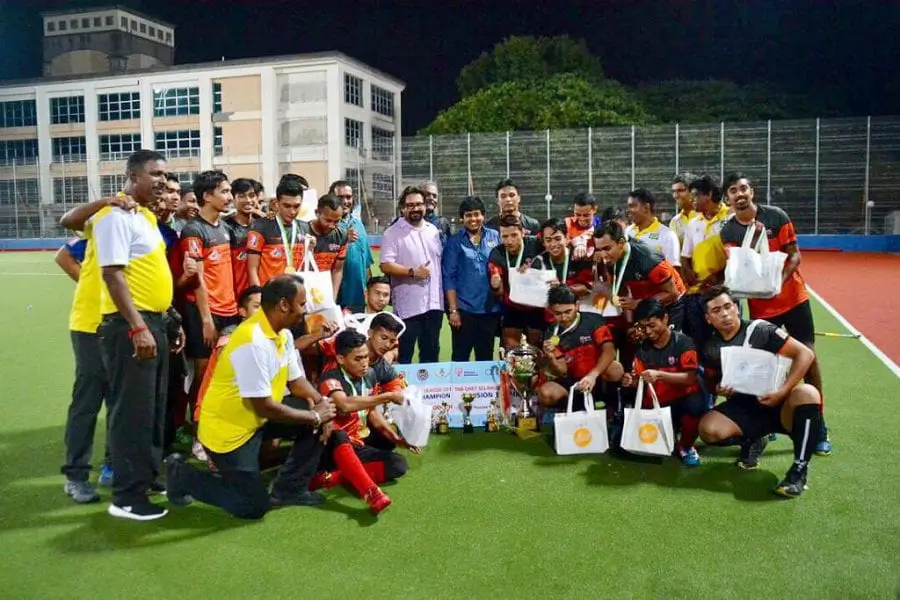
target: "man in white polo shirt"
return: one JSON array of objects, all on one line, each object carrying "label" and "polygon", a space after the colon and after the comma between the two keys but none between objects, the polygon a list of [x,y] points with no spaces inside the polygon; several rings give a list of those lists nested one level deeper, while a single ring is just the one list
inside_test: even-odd
[{"label": "man in white polo shirt", "polygon": [[681,261],[681,255],[678,237],[674,231],[667,226],[661,223],[655,215],[656,198],[646,189],[637,189],[630,192],[627,202],[627,212],[632,223],[625,232],[627,237],[639,240],[660,253],[675,267],[680,271]]}]

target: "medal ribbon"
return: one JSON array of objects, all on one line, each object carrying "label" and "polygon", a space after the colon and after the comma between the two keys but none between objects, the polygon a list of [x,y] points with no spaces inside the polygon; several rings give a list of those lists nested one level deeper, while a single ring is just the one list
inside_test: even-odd
[{"label": "medal ribbon", "polygon": [[621,266],[616,273],[615,266],[614,267],[614,278],[611,295],[613,298],[618,297],[625,269],[631,254],[631,244],[627,241],[625,255],[621,261]]},{"label": "medal ribbon", "polygon": [[[520,267],[524,254],[525,247],[524,246],[524,241],[521,249],[516,263],[514,268],[517,269]],[[508,250],[505,250],[507,261],[508,268],[512,265],[509,257]]]},{"label": "medal ribbon", "polygon": [[572,324],[568,327],[561,333],[559,331],[559,324],[556,324],[554,331],[554,337],[559,338],[565,335],[575,329],[580,322],[581,314],[579,312]]},{"label": "medal ribbon", "polygon": [[[361,381],[361,393],[358,392],[350,377],[342,367],[341,372],[351,389],[353,396],[362,397],[367,397],[367,390],[364,377]],[[367,417],[368,409],[362,409],[357,411],[357,414],[360,420],[361,427],[366,429],[367,423]]]},{"label": "medal ribbon", "polygon": [[293,261],[293,248],[297,239],[297,230],[296,219],[291,221],[291,240],[289,245],[286,231],[282,219],[280,215],[276,215],[276,221],[279,228],[284,247],[286,251],[286,259],[288,269],[294,270]]},{"label": "medal ribbon", "polygon": [[[570,253],[568,246],[565,250],[565,256],[563,270],[561,279],[559,280],[561,284],[565,284],[567,279],[568,271],[569,267]],[[556,266],[552,264],[552,258],[550,260],[551,264],[555,271]]]}]

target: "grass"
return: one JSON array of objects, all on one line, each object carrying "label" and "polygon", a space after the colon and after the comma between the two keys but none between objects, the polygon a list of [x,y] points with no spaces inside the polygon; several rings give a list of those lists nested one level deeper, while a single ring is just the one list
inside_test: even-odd
[{"label": "grass", "polygon": [[[819,342],[828,395],[828,417],[836,447],[834,456],[813,461],[809,492],[797,501],[778,500],[769,492],[790,463],[792,446],[783,436],[769,448],[759,471],[745,474],[732,467],[734,449],[701,449],[705,465],[689,471],[672,461],[629,460],[607,456],[558,458],[543,442],[523,442],[505,434],[435,437],[423,455],[411,458],[410,474],[388,490],[396,504],[375,522],[363,509],[363,503],[343,492],[332,493],[324,508],[276,510],[261,522],[245,524],[203,505],[173,510],[165,520],[144,524],[113,520],[105,514],[106,504],[77,507],[64,497],[58,469],[63,455],[63,431],[72,378],[72,357],[66,329],[72,283],[56,272],[50,254],[0,254],[0,329],[7,340],[0,351],[4,397],[0,439],[0,545],[4,551],[2,598],[162,598],[177,594],[200,598],[346,598],[364,595],[376,598],[740,598],[790,596],[809,598],[888,598],[897,592],[900,552],[896,463],[899,382],[856,340],[827,338]],[[823,330],[842,331],[840,324],[818,306],[815,317]]]}]

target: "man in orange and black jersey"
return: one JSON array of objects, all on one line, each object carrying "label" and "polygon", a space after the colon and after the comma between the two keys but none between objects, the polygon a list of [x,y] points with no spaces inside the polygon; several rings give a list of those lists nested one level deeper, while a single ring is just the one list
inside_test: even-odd
[{"label": "man in orange and black jersey", "polygon": [[[799,270],[801,256],[797,243],[797,237],[792,221],[783,210],[775,206],[756,204],[753,185],[749,178],[739,173],[729,174],[722,186],[735,215],[723,224],[720,236],[726,249],[741,245],[747,228],[753,226],[757,231],[752,241],[754,245],[761,234],[765,232],[770,250],[785,252],[788,256],[784,263],[782,291],[779,295],[770,299],[752,299],[748,300],[750,319],[763,319],[783,328],[795,339],[814,350],[815,346],[815,329],[811,306],[804,279]],[[815,387],[824,400],[821,371],[816,359],[805,375],[804,381]],[[824,457],[832,453],[832,447],[823,418],[816,454]]]},{"label": "man in orange and black jersey", "polygon": [[[702,394],[698,377],[699,365],[697,352],[692,341],[686,334],[670,330],[666,310],[657,298],[648,298],[640,302],[634,312],[634,322],[644,333],[644,343],[636,350],[633,373],[628,373],[623,378],[623,386],[635,386],[639,377],[653,387],[660,405],[671,407],[673,423],[681,432],[675,451],[684,466],[696,466],[700,464],[700,457],[694,445],[698,437],[700,419],[709,409],[706,397]],[[643,398],[643,408],[653,408],[650,391],[645,391]]]},{"label": "man in orange and black jersey", "polygon": [[348,230],[339,227],[343,217],[343,202],[340,198],[332,194],[326,194],[318,199],[315,219],[308,224],[310,232],[315,238],[312,253],[319,271],[330,271],[332,276],[332,282],[335,298],[337,298],[342,280],[344,262],[347,254],[348,240]]},{"label": "man in orange and black jersey", "polygon": [[[561,219],[553,218],[544,222],[541,227],[541,241],[545,249],[534,263],[540,264],[541,268],[555,271],[557,276],[556,283],[551,282],[551,285],[566,284],[572,289],[578,298],[582,298],[588,295],[592,290],[594,281],[594,271],[592,261],[586,257],[576,258],[574,249],[569,247],[568,228],[566,222]],[[546,321],[551,324],[555,321],[549,310],[545,312]]]},{"label": "man in orange and black jersey", "polygon": [[531,263],[543,250],[539,239],[531,236],[525,236],[522,222],[518,216],[511,214],[501,216],[499,223],[499,231],[502,243],[492,249],[488,259],[489,285],[494,296],[501,298],[503,303],[501,343],[508,350],[518,346],[523,333],[527,334],[532,344],[539,344],[545,326],[544,309],[519,305],[510,300],[509,270],[528,267]]},{"label": "man in orange and black jersey", "polygon": [[301,207],[303,194],[309,185],[302,176],[287,173],[281,179],[276,190],[276,213],[273,218],[257,219],[253,222],[247,236],[247,266],[250,285],[263,285],[269,280],[279,275],[295,273],[301,270],[305,254],[306,236],[310,235],[309,224],[297,219]]},{"label": "man in orange and black jersey", "polygon": [[224,219],[231,237],[231,256],[234,281],[235,295],[239,296],[250,284],[249,273],[247,265],[247,239],[252,222],[255,218],[266,216],[258,210],[258,198],[253,179],[239,178],[231,182],[232,194],[235,208],[235,212]]},{"label": "man in orange and black jersey", "polygon": [[537,397],[540,405],[549,408],[564,405],[568,398],[569,391],[573,386],[577,390],[573,403],[573,410],[584,410],[584,392],[591,392],[596,400],[600,397],[600,381],[619,382],[623,374],[622,366],[616,360],[612,334],[601,315],[594,313],[585,313],[578,310],[577,298],[573,290],[564,284],[550,288],[548,295],[548,307],[556,322],[546,330],[543,346],[544,360],[548,380],[537,387]]},{"label": "man in orange and black jersey", "polygon": [[568,238],[575,254],[576,258],[582,259],[587,257],[589,243],[592,237],[593,231],[599,225],[601,221],[597,214],[597,204],[596,199],[591,193],[579,193],[574,197],[573,206],[573,216],[565,218]]}]

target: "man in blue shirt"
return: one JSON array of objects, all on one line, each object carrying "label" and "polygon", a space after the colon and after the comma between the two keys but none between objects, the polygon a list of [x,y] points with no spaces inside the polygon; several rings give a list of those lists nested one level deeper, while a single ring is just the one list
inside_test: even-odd
[{"label": "man in blue shirt", "polygon": [[343,268],[343,274],[337,300],[338,305],[343,306],[365,305],[366,282],[372,277],[371,267],[374,261],[368,235],[364,225],[360,219],[353,215],[354,201],[353,190],[350,182],[339,180],[332,183],[328,192],[342,199],[343,217],[339,226],[348,231],[348,246]]},{"label": "man in blue shirt", "polygon": [[489,286],[488,259],[492,249],[500,244],[499,232],[484,227],[486,207],[480,197],[466,197],[460,205],[459,214],[464,228],[447,238],[442,257],[443,281],[452,336],[452,361],[468,361],[474,349],[475,361],[493,360],[495,334],[498,330],[500,306],[496,305]]}]

